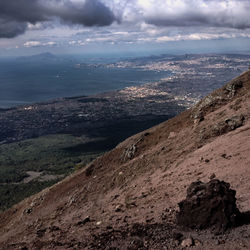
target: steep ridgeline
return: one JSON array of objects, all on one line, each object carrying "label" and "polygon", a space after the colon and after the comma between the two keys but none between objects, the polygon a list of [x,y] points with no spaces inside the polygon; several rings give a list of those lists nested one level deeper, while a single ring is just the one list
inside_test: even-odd
[{"label": "steep ridgeline", "polygon": [[249,222],[250,200],[249,184],[250,174],[250,70],[240,76],[201,100],[197,105],[170,120],[132,137],[121,143],[114,149],[91,163],[84,169],[80,170],[57,184],[29,198],[0,214],[0,246],[4,249],[136,249],[180,249],[186,246],[193,246],[193,249],[236,249],[250,249],[250,224],[244,224],[221,235],[215,235],[210,231],[186,231],[175,224],[175,216],[179,203],[186,196],[186,189],[190,183],[199,180],[203,182],[207,182],[215,177],[229,183],[236,192],[237,206],[246,216],[246,223]]}]

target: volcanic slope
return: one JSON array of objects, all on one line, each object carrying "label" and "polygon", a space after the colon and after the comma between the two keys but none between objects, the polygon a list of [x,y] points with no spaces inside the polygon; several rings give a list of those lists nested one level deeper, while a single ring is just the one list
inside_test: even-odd
[{"label": "volcanic slope", "polygon": [[[94,161],[83,169],[78,171],[57,184],[25,200],[0,214],[0,249],[162,249],[181,249],[185,246],[193,245],[191,249],[250,249],[250,226],[249,222],[250,200],[250,118],[250,70],[220,88],[203,99],[195,106],[170,120],[141,133],[129,138],[114,149]],[[187,188],[191,182],[199,180],[206,182],[215,177],[230,183],[232,188],[236,190],[237,203],[238,207],[245,215],[245,224],[219,235],[208,230],[204,231],[191,231],[175,226],[175,215],[178,210],[178,203],[185,198]]]}]

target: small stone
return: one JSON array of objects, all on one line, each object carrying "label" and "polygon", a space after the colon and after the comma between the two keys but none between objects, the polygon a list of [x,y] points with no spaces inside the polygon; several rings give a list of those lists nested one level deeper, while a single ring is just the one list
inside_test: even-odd
[{"label": "small stone", "polygon": [[95,224],[98,226],[102,224],[102,221],[99,221]]},{"label": "small stone", "polygon": [[189,247],[193,246],[194,242],[192,237],[190,237],[188,238],[183,240],[181,244],[182,247]]},{"label": "small stone", "polygon": [[25,213],[29,214],[33,211],[31,210],[33,209],[29,208],[24,211]]},{"label": "small stone", "polygon": [[209,163],[211,161],[209,159],[205,159],[205,163]]},{"label": "small stone", "polygon": [[129,248],[127,249],[143,249],[144,247],[144,245],[143,240],[142,240],[139,238],[134,238],[129,244]]},{"label": "small stone", "polygon": [[225,153],[221,155],[221,157],[226,158],[227,156]]},{"label": "small stone", "polygon": [[174,241],[176,246],[179,246],[180,242],[177,240]]},{"label": "small stone", "polygon": [[90,217],[88,216],[86,217],[81,221],[78,222],[77,225],[83,225],[87,223],[88,222],[90,222]]},{"label": "small stone", "polygon": [[151,218],[147,218],[146,221],[146,223],[150,223],[155,219]]},{"label": "small stone", "polygon": [[198,240],[194,240],[194,245],[197,246],[203,245],[202,244],[202,242]]},{"label": "small stone", "polygon": [[146,198],[148,195],[148,193],[143,192],[142,191],[141,196],[138,197],[141,199]]},{"label": "small stone", "polygon": [[212,174],[211,175],[209,178],[211,180],[215,178],[216,176],[214,173]]},{"label": "small stone", "polygon": [[221,244],[225,244],[225,240],[220,240],[219,243]]},{"label": "small stone", "polygon": [[36,233],[39,238],[43,237],[46,231],[46,229],[39,229],[39,231],[38,229]]},{"label": "small stone", "polygon": [[57,231],[61,229],[57,226],[52,226],[50,227],[49,228],[50,232]]},{"label": "small stone", "polygon": [[215,245],[220,245],[220,244],[219,240],[215,240]]},{"label": "small stone", "polygon": [[123,218],[123,222],[127,222],[128,216],[126,216]]},{"label": "small stone", "polygon": [[122,205],[117,205],[115,208],[115,212],[121,212],[122,210]]},{"label": "small stone", "polygon": [[178,241],[182,239],[183,235],[182,233],[174,231],[173,234],[173,236],[174,240],[178,240]]},{"label": "small stone", "polygon": [[232,156],[231,155],[223,154],[220,156],[223,157],[225,159],[229,160]]},{"label": "small stone", "polygon": [[168,137],[170,139],[175,138],[177,134],[176,132],[170,132],[170,133]]},{"label": "small stone", "polygon": [[92,164],[86,168],[85,173],[85,174],[87,177],[92,175],[93,171],[94,171],[94,167],[96,167]]}]

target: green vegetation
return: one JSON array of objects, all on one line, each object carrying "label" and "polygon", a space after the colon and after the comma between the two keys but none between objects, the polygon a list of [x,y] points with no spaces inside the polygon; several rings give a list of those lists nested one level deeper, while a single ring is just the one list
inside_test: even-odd
[{"label": "green vegetation", "polygon": [[27,183],[22,183],[18,185],[14,184],[9,184],[5,185],[5,184],[0,185],[0,211],[5,211],[3,210],[7,209],[13,205],[34,194],[39,192],[45,188],[54,184],[59,180],[57,178],[56,180],[43,182],[34,181]]},{"label": "green vegetation", "polygon": [[[104,152],[94,148],[88,148],[91,150],[86,150],[88,144],[98,143],[104,140],[101,138],[88,138],[84,136],[75,137],[70,135],[60,134],[58,135],[50,135],[9,144],[0,145],[0,211],[8,208],[14,204],[31,195],[36,193],[60,180],[73,171],[82,167]],[[26,183],[23,181],[30,175],[26,172],[29,171],[42,172],[41,176],[54,176],[53,180],[40,179],[35,179]],[[86,145],[85,150],[73,150],[79,147],[79,145]]]},{"label": "green vegetation", "polygon": [[[88,132],[89,138],[85,135],[79,135],[76,130],[76,135],[63,134],[49,135],[13,143],[0,145],[0,211],[6,209],[27,197],[36,193],[60,180],[73,171],[83,167],[91,161],[105,152],[115,147],[120,142],[130,136],[155,125],[170,118],[165,116],[161,117],[152,117],[136,116],[138,117],[124,119],[98,128],[94,128]],[[29,171],[33,171],[35,174],[34,178],[30,177]]]}]

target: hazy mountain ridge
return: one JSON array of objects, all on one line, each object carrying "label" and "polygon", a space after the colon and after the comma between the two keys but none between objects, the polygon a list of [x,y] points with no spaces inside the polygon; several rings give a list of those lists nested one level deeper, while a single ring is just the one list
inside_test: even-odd
[{"label": "hazy mountain ridge", "polygon": [[193,249],[235,249],[236,245],[240,249],[249,249],[250,245],[249,236],[249,225],[242,226],[223,236],[215,236],[207,232],[186,232],[175,226],[174,217],[177,207],[177,203],[184,198],[187,185],[196,180],[207,181],[211,175],[231,183],[232,187],[237,190],[238,205],[241,211],[246,212],[250,210],[249,181],[249,139],[250,125],[249,121],[250,113],[250,70],[243,74],[226,85],[203,99],[193,108],[184,112],[172,119],[148,130],[134,136],[119,144],[116,148],[102,156],[83,169],[50,188],[34,196],[29,198],[0,215],[0,241],[4,249],[17,249],[21,247],[26,247],[34,249],[50,249],[54,247],[58,249],[70,248],[87,249],[108,249],[113,246],[123,250],[132,247],[136,249],[182,248],[173,238],[172,231],[177,230],[186,235],[191,235],[195,240]]}]

